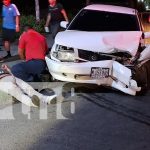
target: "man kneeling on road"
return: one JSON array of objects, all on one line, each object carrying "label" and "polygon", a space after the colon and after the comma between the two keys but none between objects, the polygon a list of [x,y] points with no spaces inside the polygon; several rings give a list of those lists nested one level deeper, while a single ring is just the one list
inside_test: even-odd
[{"label": "man kneeling on road", "polygon": [[14,76],[28,82],[29,81],[34,81],[35,78],[39,78],[40,74],[45,70],[46,66],[45,60],[45,56],[48,50],[48,48],[45,37],[39,33],[34,30],[30,25],[25,25],[24,27],[24,31],[20,37],[19,41],[18,50],[19,55],[22,60],[26,60],[25,61],[20,63],[13,66],[11,70]]}]

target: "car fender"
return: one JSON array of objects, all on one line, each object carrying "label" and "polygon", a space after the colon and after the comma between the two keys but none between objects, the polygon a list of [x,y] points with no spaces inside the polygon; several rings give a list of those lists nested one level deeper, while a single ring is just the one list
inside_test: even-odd
[{"label": "car fender", "polygon": [[138,60],[139,61],[143,61],[149,59],[150,59],[150,45],[149,45],[141,52],[140,57]]}]

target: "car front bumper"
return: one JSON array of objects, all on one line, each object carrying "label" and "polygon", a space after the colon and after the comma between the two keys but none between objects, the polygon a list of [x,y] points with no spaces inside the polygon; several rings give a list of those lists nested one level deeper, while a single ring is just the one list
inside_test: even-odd
[{"label": "car front bumper", "polygon": [[[58,80],[71,82],[84,83],[96,84],[100,85],[104,85],[112,87],[117,89],[125,93],[127,93],[131,95],[135,95],[136,93],[136,91],[140,91],[142,89],[139,87],[137,87],[137,84],[135,80],[131,79],[132,74],[130,69],[115,61],[111,60],[100,61],[86,62],[79,63],[69,62],[60,62],[53,60],[47,56],[45,58],[49,71],[54,78]],[[109,70],[109,75],[108,77],[100,78],[92,78],[91,75],[91,69],[92,67],[103,68],[108,68]]]}]

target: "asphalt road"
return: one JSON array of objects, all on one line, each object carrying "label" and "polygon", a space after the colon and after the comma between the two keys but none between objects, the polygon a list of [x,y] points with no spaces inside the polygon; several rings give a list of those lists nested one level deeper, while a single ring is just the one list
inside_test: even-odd
[{"label": "asphalt road", "polygon": [[47,87],[57,94],[58,103],[54,105],[44,106],[39,109],[26,107],[20,103],[14,104],[1,105],[0,110],[0,131],[1,135],[0,144],[0,149],[5,150],[80,150],[149,150],[150,144],[150,95],[150,91],[143,96],[130,96],[114,90],[91,85],[75,84],[59,82],[57,83],[50,83]]}]

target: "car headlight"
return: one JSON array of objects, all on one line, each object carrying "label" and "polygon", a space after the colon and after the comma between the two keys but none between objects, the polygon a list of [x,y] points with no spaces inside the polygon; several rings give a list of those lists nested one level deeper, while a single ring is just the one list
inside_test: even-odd
[{"label": "car headlight", "polygon": [[69,47],[58,45],[56,45],[55,50],[54,52],[53,50],[52,56],[61,61],[74,62],[75,60],[75,56],[74,49]]}]

